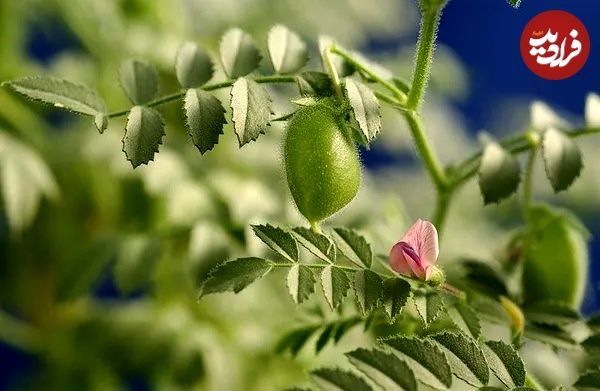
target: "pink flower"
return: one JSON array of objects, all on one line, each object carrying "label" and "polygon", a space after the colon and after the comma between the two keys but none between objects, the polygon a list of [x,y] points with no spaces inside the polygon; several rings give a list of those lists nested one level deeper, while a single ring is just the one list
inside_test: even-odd
[{"label": "pink flower", "polygon": [[401,274],[414,277],[423,280],[429,280],[432,273],[439,254],[438,235],[435,227],[431,222],[418,219],[408,231],[391,249],[389,258],[390,262],[390,267],[395,271]]}]

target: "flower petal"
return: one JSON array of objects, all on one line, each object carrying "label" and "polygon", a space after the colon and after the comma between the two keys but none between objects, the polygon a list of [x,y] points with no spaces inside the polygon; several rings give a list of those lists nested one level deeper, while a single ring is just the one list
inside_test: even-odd
[{"label": "flower petal", "polygon": [[439,247],[437,230],[431,222],[427,221],[421,221],[419,236],[419,245],[416,249],[420,259],[423,268],[428,269],[429,266],[431,270],[436,263],[439,253]]},{"label": "flower petal", "polygon": [[427,273],[426,269],[423,268],[420,260],[415,250],[406,242],[398,242],[392,249],[390,253],[390,265],[393,270],[401,274],[414,277],[421,279],[426,279]]},{"label": "flower petal", "polygon": [[420,245],[420,236],[422,228],[423,220],[418,219],[409,229],[403,237],[398,242],[406,242],[414,249],[418,252]]}]

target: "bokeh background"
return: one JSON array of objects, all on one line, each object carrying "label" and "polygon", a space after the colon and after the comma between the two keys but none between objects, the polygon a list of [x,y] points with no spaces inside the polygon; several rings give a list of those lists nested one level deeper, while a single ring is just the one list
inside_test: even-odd
[{"label": "bokeh background", "polygon": [[[11,317],[0,321],[0,390],[43,389],[69,390],[156,389],[268,390],[303,382],[305,368],[338,360],[345,345],[328,349],[316,359],[307,351],[296,360],[272,354],[277,340],[297,319],[310,320],[320,308],[317,302],[295,311],[279,279],[269,278],[237,296],[221,295],[196,304],[195,290],[198,281],[215,262],[236,256],[266,252],[247,230],[249,223],[274,222],[289,225],[302,223],[289,201],[279,167],[280,128],[239,152],[230,128],[214,151],[202,158],[188,140],[176,103],[162,109],[168,121],[168,136],[155,162],[133,171],[121,151],[123,121],[113,121],[102,136],[85,120],[30,104],[1,89],[0,94],[0,166],[11,167],[17,173],[11,184],[21,201],[0,219],[0,308]],[[262,49],[269,27],[280,22],[299,32],[314,48],[318,32],[334,36],[345,46],[360,50],[406,78],[410,74],[418,21],[417,9],[411,0],[187,0],[165,1],[131,0],[0,0],[0,80],[46,73],[86,83],[98,89],[112,111],[128,106],[118,87],[116,71],[121,60],[133,56],[152,62],[161,70],[161,93],[177,89],[172,70],[173,56],[183,40],[195,40],[216,53],[219,36],[230,26],[238,26],[253,34]],[[543,101],[575,126],[582,124],[585,98],[589,92],[600,92],[599,3],[594,0],[525,0],[517,11],[502,0],[452,0],[443,14],[436,60],[425,109],[426,128],[444,162],[458,161],[478,149],[477,134],[484,130],[495,138],[523,131],[528,127],[531,101]],[[431,213],[433,192],[416,158],[400,115],[384,109],[384,130],[374,149],[361,155],[369,171],[358,199],[333,222],[357,227],[369,235],[377,251],[384,253],[411,221]],[[520,57],[519,40],[523,27],[536,13],[556,8],[573,13],[587,26],[592,45],[588,62],[578,74],[564,81],[548,81],[531,74]],[[457,196],[442,243],[443,263],[461,255],[493,260],[520,221],[517,199],[485,208],[473,182]],[[578,141],[585,154],[585,173],[567,193],[554,197],[540,167],[536,179],[536,198],[573,208],[596,238],[600,233],[600,141],[588,137]],[[588,293],[582,309],[586,315],[600,309],[600,243],[592,239]],[[290,88],[273,89],[279,103],[295,93]],[[347,345],[361,340],[360,331],[348,337]],[[281,102],[275,109],[283,113],[291,107]],[[269,72],[268,60],[260,71]],[[227,102],[225,92],[217,96]]]}]

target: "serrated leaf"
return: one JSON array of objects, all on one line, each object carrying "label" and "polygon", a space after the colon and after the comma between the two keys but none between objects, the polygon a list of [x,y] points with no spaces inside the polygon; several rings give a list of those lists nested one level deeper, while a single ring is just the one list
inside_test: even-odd
[{"label": "serrated leaf", "polygon": [[302,96],[309,96],[328,97],[334,95],[334,91],[331,79],[329,75],[323,72],[311,71],[306,71],[297,76],[297,80],[299,91]]},{"label": "serrated leaf", "polygon": [[575,382],[574,387],[579,391],[596,391],[600,390],[600,370],[595,370],[591,371],[581,374],[577,381]]},{"label": "serrated leaf", "polygon": [[212,61],[207,53],[195,43],[191,42],[185,42],[179,49],[176,56],[175,69],[177,78],[181,86],[188,89],[202,86],[212,78],[214,70]]},{"label": "serrated leaf", "polygon": [[383,279],[375,272],[368,270],[360,270],[355,273],[354,287],[357,301],[363,315],[379,305],[383,295]]},{"label": "serrated leaf", "polygon": [[102,99],[96,91],[84,85],[61,79],[44,76],[42,77],[30,77],[2,83],[2,85],[10,88],[22,95],[28,98],[52,105],[57,108],[69,110],[78,113],[91,116],[95,116],[106,111],[105,104]]},{"label": "serrated leaf", "polygon": [[95,115],[94,120],[94,124],[101,135],[102,135],[108,126],[108,117],[105,113],[100,113]]},{"label": "serrated leaf", "polygon": [[349,78],[345,79],[345,90],[353,112],[360,129],[366,137],[369,142],[373,141],[381,129],[381,119],[379,101],[371,89],[362,83]]},{"label": "serrated leaf", "polygon": [[404,280],[399,278],[391,278],[384,281],[384,288],[383,305],[390,322],[397,317],[400,313],[406,304],[411,292],[410,284]]},{"label": "serrated leaf", "polygon": [[298,237],[300,244],[316,256],[321,259],[334,264],[336,260],[336,248],[333,242],[326,236],[315,232],[309,229],[302,227],[297,227],[292,230],[298,235]]},{"label": "serrated leaf", "polygon": [[158,90],[158,73],[154,67],[144,62],[137,60],[126,60],[121,65],[119,73],[120,81],[122,87],[125,93],[134,105],[140,105],[144,104],[151,100],[156,94]]},{"label": "serrated leaf", "polygon": [[352,230],[344,228],[335,228],[334,231],[343,240],[338,242],[338,249],[347,257],[352,261],[357,264],[361,263],[369,269],[371,266],[373,257],[371,247],[364,237]]},{"label": "serrated leaf", "polygon": [[239,77],[244,76],[256,69],[260,62],[261,56],[252,37],[242,30],[238,28],[232,28],[225,33],[222,38],[220,44],[220,55],[224,70],[227,76],[231,79],[235,79]]},{"label": "serrated leaf", "polygon": [[121,245],[118,253],[114,269],[115,279],[117,286],[121,292],[127,294],[149,283],[155,271],[155,266],[161,254],[161,246],[159,241],[155,239],[143,236],[134,236],[125,239]]},{"label": "serrated leaf", "polygon": [[585,123],[587,127],[600,127],[600,96],[595,93],[589,93],[586,98],[585,109]]},{"label": "serrated leaf", "polygon": [[315,347],[316,354],[317,353],[318,353],[326,346],[327,342],[331,339],[334,334],[335,329],[337,325],[335,324],[337,323],[329,323],[324,329],[317,340]]},{"label": "serrated leaf", "polygon": [[344,300],[350,287],[350,281],[345,271],[335,266],[331,265],[324,268],[321,274],[321,283],[324,295],[332,310],[338,307]]},{"label": "serrated leaf", "polygon": [[521,2],[521,0],[507,0],[508,3],[515,8],[518,8]]},{"label": "serrated leaf", "polygon": [[485,204],[501,201],[517,191],[520,180],[520,170],[518,162],[509,152],[505,150],[497,143],[491,142],[485,147],[478,172],[479,178],[479,187],[484,199]]},{"label": "serrated leaf", "polygon": [[456,304],[449,308],[447,312],[454,323],[466,333],[469,333],[473,338],[478,339],[481,334],[481,326],[479,318],[476,313],[469,305],[458,302]]},{"label": "serrated leaf", "polygon": [[393,354],[388,353],[378,350],[367,350],[361,348],[345,354],[353,365],[373,381],[385,390],[417,391],[417,382],[414,374],[407,364]]},{"label": "serrated leaf", "polygon": [[542,152],[546,174],[555,192],[557,193],[568,188],[580,174],[583,166],[581,152],[575,141],[570,138],[555,128],[551,127],[544,132],[542,140]]},{"label": "serrated leaf", "polygon": [[234,129],[238,139],[240,147],[251,141],[256,140],[260,134],[264,134],[269,126],[270,116],[272,112],[271,107],[271,100],[266,90],[255,81],[240,77],[233,85],[231,91],[231,104]]},{"label": "serrated leaf", "polygon": [[524,328],[524,337],[533,340],[550,345],[554,347],[565,349],[575,349],[579,346],[571,334],[557,327],[547,326],[541,326],[530,324]]},{"label": "serrated leaf", "polygon": [[294,32],[282,25],[276,25],[270,31],[268,35],[268,47],[271,60],[276,73],[283,74],[289,74],[294,73],[303,67],[308,60],[308,51],[306,43]]},{"label": "serrated leaf", "polygon": [[432,322],[435,321],[442,311],[444,307],[444,303],[443,299],[440,294],[433,292],[424,292],[416,291],[413,295],[413,299],[418,312],[421,317],[426,325],[428,325]]},{"label": "serrated leaf", "polygon": [[525,381],[525,370],[523,362],[516,350],[511,346],[502,341],[488,341],[482,347],[487,361],[490,368],[499,380],[508,387],[512,387],[523,386]]},{"label": "serrated leaf", "polygon": [[485,296],[476,296],[471,300],[470,304],[481,318],[482,319],[488,322],[500,325],[511,325],[512,323],[505,309],[498,301]]},{"label": "serrated leaf", "polygon": [[267,224],[265,225],[252,225],[252,228],[257,237],[258,237],[273,250],[284,257],[293,262],[298,262],[299,258],[297,241],[290,233],[280,228]]},{"label": "serrated leaf", "polygon": [[296,356],[312,335],[318,330],[319,326],[312,326],[308,326],[302,327],[292,330],[281,337],[277,344],[275,348],[276,353],[280,354],[287,350],[289,350],[293,356]]},{"label": "serrated leaf", "polygon": [[524,315],[528,321],[544,325],[557,326],[565,326],[580,321],[581,317],[578,312],[566,304],[555,302],[542,302],[527,306],[524,310]]},{"label": "serrated leaf", "polygon": [[154,155],[159,149],[159,145],[162,144],[162,138],[165,133],[165,128],[164,121],[159,112],[152,108],[141,106],[134,106],[129,113],[126,126],[126,131],[122,140],[123,146],[123,152],[125,152],[127,158],[135,168],[141,164],[145,164],[154,159]]},{"label": "serrated leaf", "polygon": [[310,268],[304,265],[296,264],[290,268],[287,278],[287,284],[288,290],[293,300],[297,305],[309,298],[312,293],[314,293],[314,287],[316,280],[314,273]]},{"label": "serrated leaf", "polygon": [[452,384],[452,374],[450,366],[444,353],[430,340],[423,340],[418,338],[399,336],[381,341],[389,346],[398,354],[400,358],[405,360],[416,376],[417,380],[431,387],[442,390],[450,388]]},{"label": "serrated leaf", "polygon": [[223,132],[223,126],[226,122],[225,115],[225,110],[219,100],[211,94],[200,89],[188,89],[184,99],[184,105],[186,117],[186,123],[188,127],[189,134],[198,150],[203,154],[212,149],[218,142],[219,137]]},{"label": "serrated leaf", "polygon": [[311,375],[315,381],[322,387],[327,390],[333,390],[332,385],[336,391],[372,391],[372,388],[361,378],[351,372],[338,369],[323,368],[311,372]]},{"label": "serrated leaf", "polygon": [[482,386],[488,383],[489,379],[489,369],[484,354],[475,341],[462,334],[450,332],[442,333],[431,336],[443,349],[450,364],[453,373],[459,378],[476,387]]},{"label": "serrated leaf", "polygon": [[199,298],[208,294],[230,291],[238,293],[252,283],[265,275],[271,271],[273,267],[273,263],[264,259],[253,257],[241,258],[221,264],[212,270],[207,278],[201,283]]}]

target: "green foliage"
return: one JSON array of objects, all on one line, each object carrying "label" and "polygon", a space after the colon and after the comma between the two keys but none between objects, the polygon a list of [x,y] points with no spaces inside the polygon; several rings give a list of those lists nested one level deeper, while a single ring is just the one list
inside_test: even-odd
[{"label": "green foliage", "polygon": [[518,163],[514,157],[497,143],[491,142],[485,147],[479,170],[479,186],[484,198],[484,204],[498,202],[516,192],[520,181],[520,169]]},{"label": "green foliage", "polygon": [[489,371],[487,362],[481,349],[475,341],[459,333],[446,332],[437,334],[432,337],[441,347],[448,359],[451,368],[454,375],[468,383],[477,387],[487,384],[489,380]]},{"label": "green foliage", "polygon": [[373,257],[371,247],[367,241],[360,235],[356,232],[352,230],[344,228],[335,228],[334,231],[342,240],[336,242],[342,253],[357,265],[362,264],[367,268],[371,267]]},{"label": "green foliage", "polygon": [[406,304],[411,292],[411,287],[409,283],[399,278],[389,278],[384,281],[384,292],[383,305],[387,315],[390,320],[395,319],[400,313]]},{"label": "green foliage", "polygon": [[373,391],[366,381],[351,372],[338,369],[333,369],[323,368],[311,372],[312,376],[317,383],[328,389],[332,386],[336,387],[336,389],[347,391]]},{"label": "green foliage", "polygon": [[381,128],[381,120],[380,109],[378,100],[370,88],[360,82],[347,78],[345,81],[345,90],[353,112],[360,129],[362,131],[368,142],[374,141]]},{"label": "green foliage", "polygon": [[156,110],[145,106],[134,106],[131,110],[128,116],[125,134],[123,138],[123,150],[134,168],[142,164],[147,164],[154,159],[155,152],[158,152],[159,145],[162,144],[162,139],[165,134],[165,125],[164,120],[160,113]]},{"label": "green foliage", "polygon": [[490,368],[499,380],[508,387],[522,386],[525,382],[525,372],[524,365],[517,351],[511,346],[502,341],[488,341],[482,347],[488,364]]},{"label": "green foliage", "polygon": [[581,153],[576,143],[570,138],[560,131],[554,128],[549,128],[544,132],[542,140],[542,148],[545,168],[547,176],[555,192],[559,192],[568,188],[580,174],[583,166]]},{"label": "green foliage", "polygon": [[252,228],[257,237],[258,237],[273,250],[292,262],[299,262],[299,254],[297,241],[289,232],[277,227],[267,224],[265,225],[253,225]]},{"label": "green foliage", "polygon": [[393,354],[384,352],[377,349],[372,350],[360,349],[345,353],[350,362],[374,382],[379,385],[384,389],[397,389],[405,391],[417,391],[417,382],[414,374],[406,363]]},{"label": "green foliage", "polygon": [[201,48],[193,42],[186,42],[179,48],[175,61],[175,71],[177,79],[182,87],[190,89],[202,86],[213,77],[213,64],[208,54]]},{"label": "green foliage", "polygon": [[119,73],[121,86],[126,94],[133,104],[140,105],[147,103],[155,96],[158,90],[158,74],[155,68],[150,65],[138,60],[126,60],[121,65]]},{"label": "green foliage", "polygon": [[230,93],[231,95],[232,119],[240,147],[258,138],[260,134],[264,134],[270,124],[269,122],[271,113],[271,102],[266,90],[254,81],[241,76],[233,85]]},{"label": "green foliage", "polygon": [[288,291],[293,300],[296,304],[300,304],[310,297],[314,292],[314,288],[316,281],[315,275],[312,269],[306,265],[298,265],[298,264],[291,267],[288,273],[287,280]]},{"label": "green foliage", "polygon": [[223,126],[226,122],[225,115],[225,110],[219,100],[209,93],[199,89],[191,88],[187,90],[184,101],[186,120],[190,135],[194,144],[203,155],[210,150],[218,143],[219,137],[223,132]]},{"label": "green foliage", "polygon": [[292,74],[298,71],[305,65],[308,60],[308,49],[306,44],[295,32],[291,31],[286,27],[282,25],[276,25],[270,31],[268,37],[268,45],[271,62],[276,73],[285,74]]},{"label": "green foliage", "polygon": [[437,318],[441,313],[444,307],[444,302],[442,297],[438,292],[423,291],[419,290],[413,293],[413,298],[416,308],[424,323],[428,325],[437,319]]},{"label": "green foliage", "polygon": [[358,270],[355,275],[354,288],[358,303],[362,313],[364,314],[379,306],[380,302],[382,299],[384,287],[382,277],[370,270]]},{"label": "green foliage", "polygon": [[212,293],[216,293],[228,291],[232,291],[237,294],[257,279],[261,278],[273,268],[274,264],[268,260],[257,258],[241,258],[223,264],[214,269],[209,275],[207,279],[201,284],[200,291],[200,297]]},{"label": "green foliage", "polygon": [[223,67],[225,72],[230,79],[235,79],[244,76],[248,74],[257,68],[261,59],[261,56],[252,37],[245,32],[238,28],[232,28],[223,35],[220,45],[220,54]]}]

